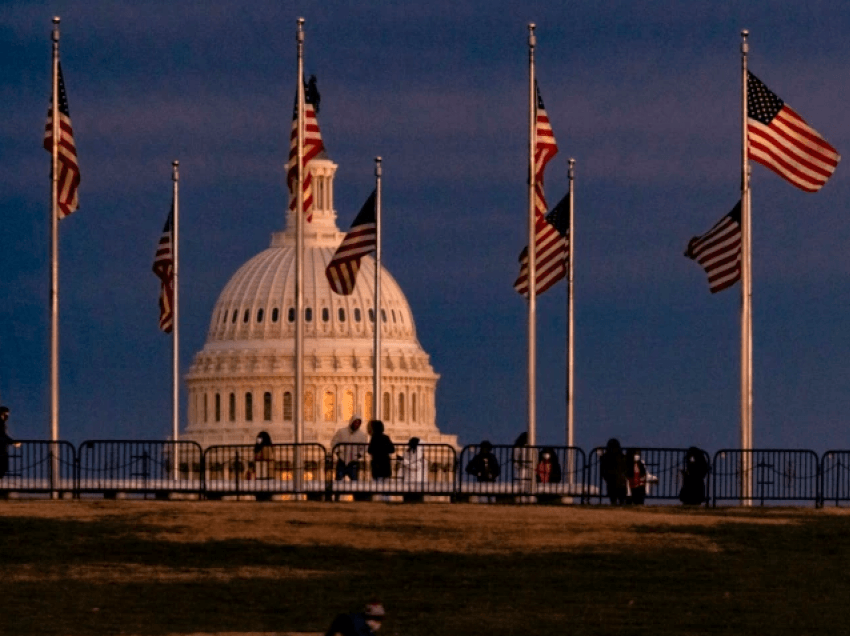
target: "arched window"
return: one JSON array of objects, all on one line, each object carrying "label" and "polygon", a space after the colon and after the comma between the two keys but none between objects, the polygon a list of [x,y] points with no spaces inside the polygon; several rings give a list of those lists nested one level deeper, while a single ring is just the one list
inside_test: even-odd
[{"label": "arched window", "polygon": [[322,321],[324,322],[328,322],[329,320],[329,310],[326,306],[325,308],[322,308]]},{"label": "arched window", "polygon": [[342,416],[343,420],[347,422],[354,414],[354,393],[350,390],[346,390],[343,397],[343,412]]},{"label": "arched window", "polygon": [[243,323],[248,323],[249,321],[250,315],[250,311],[249,309],[245,309],[243,316]]},{"label": "arched window", "polygon": [[389,392],[384,392],[383,396],[383,400],[381,418],[385,420],[391,419],[391,396]]},{"label": "arched window", "polygon": [[396,315],[394,310],[395,309],[391,310],[391,314],[393,323],[397,322],[396,321]]},{"label": "arched window", "polygon": [[245,421],[253,421],[253,398],[251,392],[245,392]]},{"label": "arched window", "polygon": [[324,421],[329,422],[335,421],[335,397],[333,391],[325,391],[323,395],[323,415]]},{"label": "arched window", "polygon": [[371,307],[368,311],[369,321],[373,323],[375,322],[375,316],[374,311]]},{"label": "arched window", "polygon": [[339,321],[344,323],[345,319],[345,311],[344,309],[340,307],[338,311]]},{"label": "arched window", "polygon": [[417,422],[417,395],[414,391],[411,396],[411,418],[413,422]]},{"label": "arched window", "polygon": [[238,310],[236,309],[234,309],[232,315],[231,323],[235,323],[238,314]]},{"label": "arched window", "polygon": [[312,422],[314,418],[313,392],[308,390],[304,395],[304,420]]},{"label": "arched window", "polygon": [[354,317],[356,322],[361,322],[361,312],[360,308],[355,308],[354,311]]},{"label": "arched window", "polygon": [[288,310],[288,322],[292,323],[295,322],[295,309],[291,307]]},{"label": "arched window", "polygon": [[309,307],[305,309],[305,321],[307,322],[311,322],[313,318],[313,313],[312,308]]},{"label": "arched window", "polygon": [[203,398],[203,419],[204,423],[208,423],[208,397],[206,393],[204,393]]},{"label": "arched window", "polygon": [[364,402],[364,415],[367,420],[374,419],[373,398],[373,392],[366,392]]},{"label": "arched window", "polygon": [[263,322],[264,312],[263,308],[259,308],[257,311],[257,320],[258,324]]},{"label": "arched window", "polygon": [[226,323],[227,321],[227,311],[225,310],[226,311],[222,311],[222,323]]},{"label": "arched window", "polygon": [[236,418],[236,400],[235,393],[229,393],[229,421],[233,422]]},{"label": "arched window", "polygon": [[398,415],[397,419],[400,421],[404,421],[405,417],[405,397],[403,393],[399,393],[398,398]]},{"label": "arched window", "polygon": [[283,417],[284,421],[293,421],[293,407],[292,392],[285,392],[283,396]]},{"label": "arched window", "polygon": [[263,399],[263,417],[264,421],[271,421],[272,417],[272,394],[269,392],[265,392]]},{"label": "arched window", "polygon": [[279,310],[276,306],[272,311],[272,322],[275,323],[278,321],[279,315]]},{"label": "arched window", "polygon": [[387,323],[387,316],[385,311],[382,307],[381,312],[382,323]]},{"label": "arched window", "polygon": [[219,393],[215,393],[215,421],[220,423],[221,419],[221,397]]}]

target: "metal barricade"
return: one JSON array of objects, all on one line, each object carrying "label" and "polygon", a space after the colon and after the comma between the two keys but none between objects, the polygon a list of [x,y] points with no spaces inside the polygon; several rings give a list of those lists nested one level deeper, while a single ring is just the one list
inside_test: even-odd
[{"label": "metal barricade", "polygon": [[200,495],[203,490],[202,453],[200,445],[191,441],[95,440],[86,440],[78,448],[78,493],[100,493],[108,497],[130,494],[152,494],[163,497],[176,493]]},{"label": "metal barricade", "polygon": [[395,452],[390,459],[390,477],[374,478],[371,459],[364,444],[339,444],[333,447],[328,459],[329,489],[334,498],[350,494],[354,499],[366,498],[376,495],[399,496],[406,501],[422,500],[426,496],[454,497],[455,488],[456,451],[451,445],[419,443],[414,450],[407,444],[395,444]]},{"label": "metal barricade", "polygon": [[831,450],[824,453],[821,459],[821,506],[828,502],[834,502],[834,506],[839,506],[841,501],[850,501],[850,450]]},{"label": "metal barricade", "polygon": [[817,506],[820,501],[820,460],[812,450],[766,449],[747,450],[733,449],[723,449],[715,452],[713,464],[714,469],[712,482],[713,506],[720,500],[735,500],[748,503],[759,502],[762,506],[766,501],[779,502],[811,501]]},{"label": "metal barricade", "polygon": [[60,496],[66,493],[76,493],[77,458],[74,447],[70,443],[62,441],[55,442],[39,440],[17,440],[7,446],[8,467],[6,473],[0,480],[0,492],[5,493],[17,492],[26,493],[56,493]]},{"label": "metal barricade", "polygon": [[559,501],[567,503],[585,498],[587,492],[586,475],[586,458],[582,449],[575,447],[493,445],[488,449],[479,444],[465,446],[461,452],[457,472],[457,497],[482,502],[487,502],[503,499],[511,499],[517,503],[529,503],[549,501]]},{"label": "metal barricade", "polygon": [[[687,453],[691,449],[681,448],[655,448],[629,447],[623,449],[626,466],[631,466],[627,455],[629,451],[637,451],[646,469],[646,500],[679,500],[682,486]],[[597,446],[590,453],[588,461],[588,473],[587,480],[589,487],[587,501],[591,503],[594,499],[601,504],[605,498],[610,496],[602,473],[601,460],[606,448]],[[702,502],[707,506],[710,500],[710,478],[711,466],[710,455],[702,449],[696,449],[701,453],[709,470],[703,479],[703,493]]]},{"label": "metal barricade", "polygon": [[327,488],[326,469],[326,450],[322,445],[314,443],[304,444],[290,444],[271,444],[255,451],[253,444],[209,446],[204,453],[204,472],[205,493],[207,498],[218,498],[225,496],[251,495],[258,499],[270,499],[272,495],[293,495],[300,494],[324,496]]}]

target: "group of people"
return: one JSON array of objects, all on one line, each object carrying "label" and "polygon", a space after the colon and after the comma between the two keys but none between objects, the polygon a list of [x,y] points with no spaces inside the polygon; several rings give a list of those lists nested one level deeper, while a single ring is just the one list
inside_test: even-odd
[{"label": "group of people", "polygon": [[[608,442],[599,462],[601,476],[606,485],[608,497],[612,505],[635,504],[639,505],[644,503],[650,484],[659,480],[648,472],[645,463],[641,460],[639,449],[629,449],[624,451],[616,438],[611,438]],[[698,505],[704,502],[706,498],[705,479],[709,471],[709,464],[704,452],[695,447],[691,447],[686,451],[684,465],[681,471],[682,483],[679,494],[680,502],[689,505]]]},{"label": "group of people", "polygon": [[[556,484],[561,482],[562,476],[560,462],[554,448],[546,447],[537,451],[528,445],[528,434],[524,432],[518,436],[513,445],[511,459],[513,481],[530,485],[533,479],[538,484]],[[498,459],[493,452],[493,445],[487,440],[483,440],[478,447],[478,451],[466,466],[466,473],[475,477],[478,482],[496,482],[501,475],[501,469]]]},{"label": "group of people", "polygon": [[[366,453],[371,457],[370,465],[372,478],[376,480],[392,477],[392,459],[396,452],[395,445],[385,431],[383,422],[379,420],[371,420],[367,427],[371,438],[361,429],[362,417],[356,414],[351,417],[348,425],[337,431],[330,442],[335,456],[335,477],[338,482],[347,478],[352,481],[358,481],[360,464]],[[426,474],[426,463],[424,453],[418,437],[411,437],[403,454],[395,456],[401,465],[401,475],[407,482],[418,483],[424,481]]]}]

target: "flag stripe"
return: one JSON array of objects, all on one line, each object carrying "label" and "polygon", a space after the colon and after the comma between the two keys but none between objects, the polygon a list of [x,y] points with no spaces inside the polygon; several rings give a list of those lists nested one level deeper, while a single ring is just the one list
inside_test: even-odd
[{"label": "flag stripe", "polygon": [[376,191],[373,191],[354,220],[350,229],[338,247],[325,272],[329,283],[334,292],[341,295],[350,295],[354,291],[362,257],[374,251],[377,245],[376,196]]},{"label": "flag stripe", "polygon": [[[309,170],[309,163],[320,155],[325,150],[317,118],[317,108],[315,103],[318,99],[318,94],[315,89],[315,81],[312,77],[305,91],[304,118],[304,136],[302,162],[303,180],[303,210],[308,222],[312,221],[313,198],[312,183],[312,176]],[[294,211],[298,205],[295,192],[297,180],[298,109],[296,93],[296,104],[293,114],[290,142],[289,160],[287,166],[287,183],[289,190],[289,209]]]},{"label": "flag stripe", "polygon": [[840,160],[840,154],[797,113],[752,74],[748,72],[748,111],[747,132],[749,155],[753,160],[769,168],[795,186],[807,192],[816,192],[824,185],[834,172]]},{"label": "flag stripe", "polygon": [[688,245],[685,255],[700,264],[707,274],[710,291],[716,293],[731,286],[740,279],[741,232],[740,217],[740,201],[731,212],[725,216],[706,233],[701,236],[692,238]]},{"label": "flag stripe", "polygon": [[[560,280],[566,277],[568,260],[570,255],[569,220],[569,199],[567,194],[546,217],[538,214],[535,234],[536,256],[536,294],[542,294]],[[520,255],[520,274],[514,284],[515,291],[527,297],[529,291],[528,254],[528,249],[524,248]]]},{"label": "flag stripe", "polygon": [[161,280],[161,286],[159,299],[160,313],[159,326],[161,330],[167,333],[171,333],[173,329],[174,272],[173,249],[173,202],[172,207],[164,227],[157,248],[152,268],[153,273]]},{"label": "flag stripe", "polygon": [[[78,189],[80,182],[80,174],[75,144],[61,65],[58,65],[58,82],[59,138],[57,144],[57,193],[58,218],[62,219],[74,212],[78,207]],[[43,144],[47,151],[52,153],[53,147],[53,109],[51,96],[51,105],[48,109],[48,113]]]}]

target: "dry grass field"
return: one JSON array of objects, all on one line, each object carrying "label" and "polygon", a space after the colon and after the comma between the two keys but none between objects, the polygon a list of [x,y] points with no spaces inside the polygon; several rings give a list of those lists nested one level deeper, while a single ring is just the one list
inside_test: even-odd
[{"label": "dry grass field", "polygon": [[0,635],[97,635],[282,634],[290,632],[323,632],[336,612],[357,609],[371,597],[381,598],[389,613],[380,634],[404,636],[445,635],[610,635],[768,634],[772,636],[843,633],[850,621],[850,511],[831,509],[687,509],[670,506],[631,508],[546,506],[285,502],[37,501],[0,501]]}]

